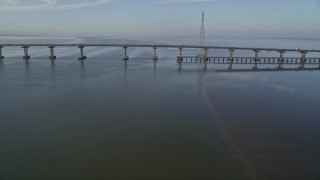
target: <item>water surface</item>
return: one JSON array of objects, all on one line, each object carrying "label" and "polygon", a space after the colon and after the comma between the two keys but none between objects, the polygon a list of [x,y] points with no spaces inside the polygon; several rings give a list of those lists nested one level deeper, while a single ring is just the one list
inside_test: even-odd
[{"label": "water surface", "polygon": [[[6,58],[0,64],[0,179],[23,178],[127,178],[131,179],[152,178],[192,178],[196,179],[207,178],[244,178],[277,179],[284,178],[315,179],[319,178],[319,131],[318,112],[320,93],[320,71],[304,72],[247,72],[219,73],[215,70],[228,67],[211,64],[182,64],[181,69],[174,60],[179,50],[171,49],[158,49],[159,61],[152,61],[152,48],[128,48],[130,58],[129,62],[120,61],[124,50],[117,48],[86,48],[85,53],[89,58],[84,61],[78,61],[79,50],[75,48],[56,48],[57,60],[53,62],[48,60],[49,49],[45,48],[30,48],[31,59],[27,62],[23,61],[21,48],[6,48],[2,50]],[[289,40],[242,40],[219,39],[208,43],[220,45],[229,44],[248,46],[269,47],[273,45],[290,48],[294,46],[315,48],[320,42],[301,41],[294,43]],[[77,43],[111,41],[107,38],[91,38],[23,39],[6,37],[1,39],[4,43],[34,42]],[[228,51],[210,51],[210,55],[225,56]],[[144,42],[133,40],[113,39],[114,42]],[[238,55],[253,56],[253,52],[238,52]],[[159,40],[154,43],[175,43],[171,40]],[[185,50],[186,55],[195,53],[195,50]],[[186,39],[180,43],[185,44],[192,40]]]}]

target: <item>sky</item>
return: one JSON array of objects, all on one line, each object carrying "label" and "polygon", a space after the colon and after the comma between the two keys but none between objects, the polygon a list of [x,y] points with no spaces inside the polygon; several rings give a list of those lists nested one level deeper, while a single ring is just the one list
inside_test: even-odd
[{"label": "sky", "polygon": [[201,20],[201,13],[205,11],[205,21],[206,37],[212,37],[222,36],[233,37],[251,36],[264,37],[274,37],[315,38],[320,39],[320,0],[0,0],[0,35],[46,35],[69,36],[144,36],[191,37],[199,35]]}]

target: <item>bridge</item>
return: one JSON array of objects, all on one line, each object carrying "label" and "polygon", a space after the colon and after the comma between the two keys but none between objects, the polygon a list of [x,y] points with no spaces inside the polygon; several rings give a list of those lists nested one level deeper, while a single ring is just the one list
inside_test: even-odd
[{"label": "bridge", "polygon": [[[180,51],[176,59],[178,63],[187,62],[202,62],[218,64],[229,64],[228,69],[232,69],[233,64],[253,64],[253,69],[258,69],[258,65],[263,64],[277,64],[278,68],[281,69],[283,68],[284,64],[298,64],[300,69],[304,69],[306,64],[317,65],[320,69],[320,57],[306,57],[307,53],[319,53],[320,50],[310,49],[288,49],[266,48],[238,47],[215,46],[193,45],[180,45],[158,44],[0,44],[0,60],[4,59],[2,49],[6,47],[19,47],[23,48],[24,54],[23,59],[28,60],[31,58],[27,50],[32,47],[47,47],[50,49],[49,54],[49,60],[55,60],[56,56],[54,52],[54,47],[74,47],[80,49],[80,55],[78,60],[84,60],[87,58],[84,54],[84,47],[118,47],[124,49],[124,55],[122,60],[129,60],[127,49],[131,47],[133,48],[137,47],[144,48],[153,48],[153,60],[158,60],[157,52],[157,48],[174,48]],[[203,57],[191,56],[183,56],[183,49],[203,49],[205,53]],[[219,50],[229,50],[229,57],[208,57],[208,51],[212,49]],[[234,51],[244,51],[244,50],[253,52],[255,56],[249,57],[234,57]],[[279,53],[279,57],[260,57],[259,54],[262,51],[271,52],[275,52]],[[292,58],[287,58],[283,55],[287,52],[296,52],[300,54],[300,57]]]}]

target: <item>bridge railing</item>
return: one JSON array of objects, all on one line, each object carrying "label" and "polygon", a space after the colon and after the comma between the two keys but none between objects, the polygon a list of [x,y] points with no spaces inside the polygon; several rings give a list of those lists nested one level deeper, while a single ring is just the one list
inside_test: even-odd
[{"label": "bridge railing", "polygon": [[[279,64],[280,62],[281,61],[279,57],[260,57],[258,61],[253,57],[234,57],[232,58],[233,64],[256,64],[254,63],[261,64]],[[216,64],[230,64],[231,58],[229,57],[207,57],[207,61],[204,57],[188,56],[183,56],[183,61],[188,63],[194,63],[206,61],[209,63]],[[301,64],[302,59],[300,58],[295,57],[291,57],[289,58],[285,58],[282,60],[282,64]],[[320,64],[320,58],[317,58],[312,57],[304,59],[304,64]]]}]

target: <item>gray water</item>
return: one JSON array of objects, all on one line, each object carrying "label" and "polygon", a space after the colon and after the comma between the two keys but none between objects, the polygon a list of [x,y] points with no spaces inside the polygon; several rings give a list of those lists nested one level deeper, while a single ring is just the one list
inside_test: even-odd
[{"label": "gray water", "polygon": [[[169,49],[158,49],[159,61],[151,61],[152,49],[140,48],[129,48],[130,60],[126,63],[120,60],[124,50],[117,48],[85,48],[85,54],[89,58],[84,61],[78,61],[79,50],[70,48],[56,48],[57,61],[52,62],[48,60],[48,48],[30,48],[31,59],[27,62],[22,61],[22,48],[6,48],[2,51],[6,57],[0,64],[0,179],[25,178],[54,178],[155,179],[181,178],[202,179],[224,178],[231,179],[258,178],[262,179],[283,178],[316,179],[320,177],[320,157],[319,128],[320,72],[251,72],[217,73],[215,70],[227,67],[210,64],[205,68],[204,64],[182,64],[181,69],[174,60],[179,50]],[[269,40],[217,39],[207,43],[222,45],[231,44],[251,47],[294,46],[310,49],[320,47],[320,41]],[[145,41],[103,38],[41,38],[1,37],[0,41],[15,43],[21,42],[84,43],[98,42],[173,43],[176,41],[149,39]],[[210,51],[211,55],[223,55],[228,52]],[[182,44],[193,42],[193,39],[177,40]],[[252,55],[252,52],[239,52],[240,55]],[[189,49],[185,55],[197,52]]]}]

